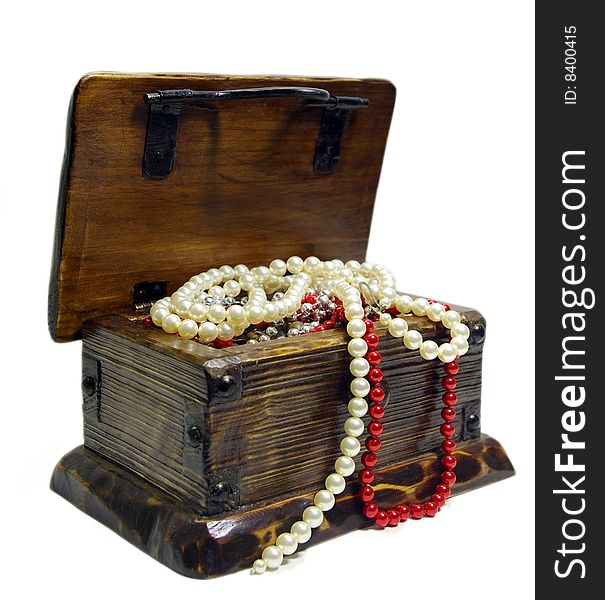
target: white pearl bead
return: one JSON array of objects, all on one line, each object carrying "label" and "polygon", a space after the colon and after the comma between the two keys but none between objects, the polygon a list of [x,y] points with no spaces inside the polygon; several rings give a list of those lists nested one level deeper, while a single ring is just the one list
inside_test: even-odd
[{"label": "white pearl bead", "polygon": [[325,261],[323,265],[324,274],[328,276],[333,276],[336,271],[337,267],[337,265],[332,261]]},{"label": "white pearl bead", "polygon": [[297,538],[293,534],[289,533],[282,533],[277,537],[275,545],[281,550],[284,555],[290,555],[297,551],[298,543]]},{"label": "white pearl bead", "polygon": [[154,313],[158,310],[169,309],[171,305],[170,302],[166,303],[162,301],[157,301],[157,302],[153,304],[150,310],[150,314],[152,317]]},{"label": "white pearl bead", "polygon": [[389,332],[393,337],[400,338],[404,336],[408,329],[407,323],[404,319],[400,318],[394,318],[389,322],[388,327]]},{"label": "white pearl bead", "polygon": [[405,346],[410,349],[418,349],[423,341],[421,333],[416,330],[410,330],[404,334],[403,341]]},{"label": "white pearl bead", "polygon": [[256,277],[250,273],[245,273],[241,275],[239,282],[240,282],[241,289],[245,291],[249,291],[253,288],[256,283]]},{"label": "white pearl bead", "polygon": [[335,471],[344,477],[348,477],[354,473],[356,467],[355,462],[352,457],[346,456],[341,456],[336,459],[335,464]]},{"label": "white pearl bead", "polygon": [[345,315],[346,319],[350,321],[354,319],[360,319],[364,317],[365,313],[363,308],[361,304],[357,303],[351,303],[346,306],[345,311]]},{"label": "white pearl bead", "polygon": [[345,480],[343,476],[337,473],[332,473],[326,478],[325,482],[325,486],[327,490],[336,495],[341,493],[344,491],[346,484]]},{"label": "white pearl bead", "polygon": [[426,340],[428,341],[423,341],[421,345],[419,350],[422,357],[426,360],[433,360],[438,356],[438,352],[439,348],[438,344],[431,340]]},{"label": "white pearl bead", "polygon": [[160,307],[155,310],[155,311],[151,313],[151,317],[153,322],[156,326],[162,326],[162,322],[163,318],[167,316],[170,312],[168,308]]},{"label": "white pearl bead", "polygon": [[269,268],[272,274],[279,277],[284,276],[287,270],[287,265],[283,260],[279,259],[275,259],[270,263]]},{"label": "white pearl bead", "polygon": [[213,279],[207,272],[203,272],[196,276],[195,281],[199,282],[197,289],[198,293],[201,291],[206,290],[215,283]]},{"label": "white pearl bead", "polygon": [[202,303],[196,302],[190,306],[188,313],[188,317],[193,320],[199,323],[206,318],[208,311],[208,307]]},{"label": "white pearl bead", "polygon": [[305,259],[303,264],[305,272],[310,274],[314,273],[321,264],[320,259],[314,256],[310,256]]},{"label": "white pearl bead", "polygon": [[212,322],[206,321],[199,326],[198,331],[199,338],[202,343],[208,343],[214,340],[218,335],[218,329],[216,325]]},{"label": "white pearl bead", "polygon": [[349,354],[355,357],[362,357],[366,354],[368,349],[367,344],[362,338],[354,338],[349,341],[348,346],[348,350]]},{"label": "white pearl bead", "polygon": [[355,417],[350,417],[345,421],[344,428],[345,432],[349,435],[355,437],[359,437],[363,433],[364,429],[364,425],[363,421],[359,418]]},{"label": "white pearl bead", "polygon": [[457,336],[452,338],[450,343],[455,349],[458,355],[461,356],[467,353],[469,349],[469,345],[467,339],[462,336]]},{"label": "white pearl bead", "polygon": [[185,294],[180,292],[175,292],[171,297],[170,303],[172,308],[174,309],[174,308],[180,301],[185,300],[190,300],[190,295]]},{"label": "white pearl bead", "polygon": [[282,301],[284,300],[280,300],[274,303],[278,311],[279,318],[283,318],[286,314],[287,310],[286,304]]},{"label": "white pearl bead", "polygon": [[401,295],[396,298],[395,306],[400,313],[406,313],[410,312],[411,308],[412,308],[413,300],[410,296],[406,295]]},{"label": "white pearl bead", "polygon": [[255,574],[262,574],[266,571],[267,567],[267,564],[265,560],[261,559],[258,559],[254,561],[252,568],[252,572]]},{"label": "white pearl bead", "polygon": [[162,327],[166,333],[176,333],[181,322],[180,316],[172,313],[168,313],[162,320]]},{"label": "white pearl bead", "polygon": [[309,506],[303,511],[302,518],[303,521],[312,528],[316,528],[320,526],[323,521],[324,516],[322,510],[315,506]]},{"label": "white pearl bead", "polygon": [[196,288],[196,286],[190,282],[187,282],[179,288],[179,292],[184,294],[189,297],[192,297],[194,292]]},{"label": "white pearl bead", "polygon": [[245,309],[246,319],[252,324],[258,324],[263,320],[264,316],[264,307],[252,305],[247,304]]},{"label": "white pearl bead", "polygon": [[232,278],[234,274],[234,270],[231,266],[227,265],[222,265],[219,269],[224,281],[225,281]]},{"label": "white pearl bead", "polygon": [[445,363],[451,362],[456,359],[457,354],[457,350],[452,344],[448,343],[444,343],[439,347],[438,356],[441,361]]},{"label": "white pearl bead", "polygon": [[341,440],[340,447],[341,452],[346,456],[352,457],[356,456],[359,452],[361,448],[359,440],[355,437],[350,436],[346,436]]},{"label": "white pearl bead", "polygon": [[238,281],[232,279],[226,281],[223,286],[224,291],[227,296],[231,297],[235,297],[239,295],[241,291],[241,286]]},{"label": "white pearl bead", "polygon": [[219,269],[214,268],[207,270],[207,275],[211,277],[215,285],[221,282],[223,277]]},{"label": "white pearl bead", "polygon": [[297,256],[293,256],[288,259],[286,263],[288,271],[293,274],[297,274],[302,270],[303,266],[303,260]]},{"label": "white pearl bead", "polygon": [[231,305],[227,310],[227,315],[228,319],[235,323],[241,323],[245,318],[245,311],[243,307],[239,305]]},{"label": "white pearl bead", "polygon": [[467,325],[463,323],[457,323],[450,329],[450,333],[452,337],[463,337],[464,339],[468,339],[470,335],[470,331]]},{"label": "white pearl bead", "polygon": [[178,331],[179,335],[185,339],[191,339],[197,335],[198,331],[198,326],[196,322],[190,319],[186,319],[180,322],[178,327]]},{"label": "white pearl bead", "polygon": [[354,271],[359,269],[360,268],[360,264],[358,261],[354,260],[350,260],[345,263],[346,267]]},{"label": "white pearl bead", "polygon": [[351,415],[355,417],[362,417],[366,414],[368,410],[368,406],[367,402],[364,398],[358,397],[354,397],[349,401],[348,406],[348,410]]},{"label": "white pearl bead", "polygon": [[388,325],[392,319],[392,315],[388,312],[384,312],[380,314],[379,321],[382,325]]},{"label": "white pearl bead", "polygon": [[459,323],[461,318],[458,312],[454,310],[451,310],[444,313],[442,317],[442,323],[446,328],[451,329],[455,324]]},{"label": "white pearl bead", "polygon": [[342,299],[343,303],[345,307],[362,306],[362,302],[361,297],[359,291],[352,287],[344,292]]},{"label": "white pearl bead", "polygon": [[347,332],[351,337],[356,338],[360,338],[364,336],[366,332],[366,326],[363,320],[359,318],[351,319],[347,324]]},{"label": "white pearl bead", "polygon": [[278,310],[276,305],[272,303],[266,303],[264,306],[264,315],[263,320],[268,323],[272,323],[278,320]]},{"label": "white pearl bead", "polygon": [[234,274],[236,278],[240,278],[244,274],[249,272],[249,270],[247,266],[242,264],[239,264],[234,267]]},{"label": "white pearl bead", "polygon": [[267,267],[263,266],[258,266],[251,269],[251,273],[256,277],[257,282],[264,283],[270,275],[270,271]]},{"label": "white pearl bead", "polygon": [[276,569],[282,564],[283,560],[283,553],[276,545],[272,545],[265,548],[262,553],[262,558],[266,563],[268,568],[272,569]]},{"label": "white pearl bead", "polygon": [[351,360],[349,367],[351,373],[356,377],[365,377],[368,373],[370,369],[370,366],[368,362],[365,358],[357,357]]},{"label": "white pearl bead", "polygon": [[314,505],[321,509],[321,510],[325,512],[331,510],[335,503],[335,498],[333,493],[328,490],[320,490],[315,494],[314,499]]},{"label": "white pearl bead", "polygon": [[445,312],[445,308],[442,304],[435,302],[428,307],[426,314],[431,321],[436,322],[440,322],[442,317]]},{"label": "white pearl bead", "polygon": [[224,307],[220,304],[214,304],[209,307],[208,314],[208,320],[216,324],[226,319],[226,311]]},{"label": "white pearl bead", "polygon": [[291,533],[296,537],[299,544],[307,542],[311,538],[312,532],[311,528],[308,524],[301,520],[302,521],[296,521],[291,527]]},{"label": "white pearl bead", "polygon": [[353,395],[359,397],[366,397],[370,390],[370,382],[366,379],[361,377],[353,378],[350,384],[350,389]]},{"label": "white pearl bead", "polygon": [[226,322],[222,322],[217,327],[217,336],[220,340],[225,341],[231,340],[235,334],[234,328]]},{"label": "white pearl bead", "polygon": [[413,301],[412,307],[412,311],[415,315],[420,316],[425,316],[428,308],[429,304],[427,300],[423,298],[418,298]]},{"label": "white pearl bead", "polygon": [[188,311],[193,303],[188,300],[182,300],[177,302],[175,306],[175,310],[176,314],[182,318],[186,318],[188,315]]},{"label": "white pearl bead", "polygon": [[212,286],[208,291],[208,295],[212,297],[213,299],[221,301],[225,298],[225,290],[220,286]]},{"label": "white pearl bead", "polygon": [[280,278],[272,274],[268,278],[264,285],[265,292],[272,294],[280,287]]}]

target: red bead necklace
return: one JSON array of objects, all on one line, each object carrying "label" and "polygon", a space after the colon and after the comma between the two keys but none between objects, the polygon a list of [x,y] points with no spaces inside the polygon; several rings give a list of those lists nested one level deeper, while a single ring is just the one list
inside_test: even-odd
[{"label": "red bead necklace", "polygon": [[441,445],[443,453],[441,460],[443,470],[440,477],[441,481],[435,488],[435,493],[425,503],[400,504],[391,509],[382,509],[374,502],[375,492],[372,486],[375,478],[374,468],[378,461],[377,453],[381,446],[380,436],[384,430],[380,420],[384,417],[385,410],[382,404],[386,394],[380,384],[383,378],[383,372],[378,366],[381,361],[381,356],[377,349],[380,337],[374,332],[374,326],[371,320],[365,318],[366,330],[365,340],[368,346],[366,359],[372,367],[367,376],[371,385],[369,396],[371,403],[369,414],[372,419],[367,427],[368,436],[365,441],[366,450],[360,458],[364,467],[358,474],[358,478],[362,485],[358,495],[364,504],[363,513],[366,518],[373,520],[378,527],[395,526],[409,518],[418,519],[435,516],[451,493],[451,487],[456,481],[454,470],[457,461],[453,454],[456,444],[452,437],[456,431],[452,422],[456,415],[453,407],[457,401],[457,396],[454,392],[459,365],[456,361],[444,365],[445,376],[441,379],[441,385],[444,391],[442,401],[445,406],[440,413],[444,421],[440,427],[440,432],[444,439]]}]

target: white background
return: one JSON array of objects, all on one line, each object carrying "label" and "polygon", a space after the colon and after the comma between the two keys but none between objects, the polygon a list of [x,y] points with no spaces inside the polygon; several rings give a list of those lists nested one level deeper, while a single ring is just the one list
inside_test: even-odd
[{"label": "white background", "polygon": [[[533,596],[534,295],[533,272],[533,5],[528,1],[486,2],[225,2],[104,2],[15,2],[4,5],[0,21],[2,131],[0,162],[2,288],[0,299],[1,344],[2,575],[0,586],[13,598],[144,597],[213,598],[310,597],[315,594],[342,599],[382,594],[412,598],[528,598]],[[66,113],[71,90],[82,73],[95,70],[386,77],[397,85],[398,97],[379,189],[368,257],[395,270],[400,288],[480,308],[488,320],[482,410],[484,431],[503,442],[518,472],[514,478],[454,499],[436,519],[410,523],[393,530],[357,532],[309,549],[276,574],[252,578],[245,572],[204,583],[180,577],[151,559],[49,491],[48,482],[53,466],[66,451],[81,443],[80,342],[60,346],[50,342],[46,325],[46,298]]]}]

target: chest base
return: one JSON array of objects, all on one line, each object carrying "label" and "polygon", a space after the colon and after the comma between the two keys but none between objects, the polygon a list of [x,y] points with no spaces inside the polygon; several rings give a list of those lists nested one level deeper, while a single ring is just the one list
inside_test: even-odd
[{"label": "chest base", "polygon": [[[181,575],[202,579],[211,578],[248,568],[277,533],[288,530],[291,523],[298,519],[303,509],[312,502],[314,490],[242,507],[235,511],[207,518],[201,516],[174,498],[127,469],[82,446],[78,446],[63,457],[54,470],[50,488],[81,510],[106,526],[144,552]],[[377,495],[383,505],[427,500],[439,478],[440,467],[437,453],[427,453],[377,471]],[[514,469],[503,448],[496,440],[486,435],[482,435],[477,439],[459,444],[455,453],[458,463],[456,468],[457,482],[453,489],[454,496],[512,476]],[[301,549],[371,524],[361,513],[361,506],[356,494],[359,484],[351,480],[332,510],[326,513],[324,522]]]}]

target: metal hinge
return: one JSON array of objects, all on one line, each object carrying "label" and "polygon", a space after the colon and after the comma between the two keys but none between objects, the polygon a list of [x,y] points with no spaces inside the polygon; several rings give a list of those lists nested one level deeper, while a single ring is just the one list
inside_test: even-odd
[{"label": "metal hinge", "polygon": [[149,177],[162,178],[168,176],[174,168],[179,122],[179,118],[185,104],[193,104],[205,101],[214,101],[268,98],[300,98],[306,106],[324,108],[320,124],[314,159],[314,169],[317,174],[328,175],[334,171],[340,160],[342,138],[351,110],[368,107],[369,102],[367,98],[340,96],[332,96],[327,90],[316,88],[283,86],[215,91],[195,91],[187,89],[158,91],[145,94],[144,98],[149,107],[145,146],[143,156],[143,173]]}]

